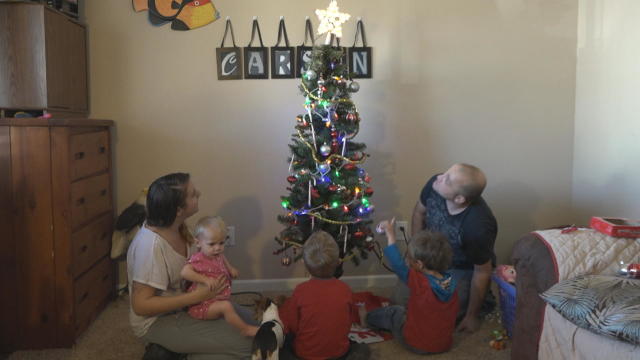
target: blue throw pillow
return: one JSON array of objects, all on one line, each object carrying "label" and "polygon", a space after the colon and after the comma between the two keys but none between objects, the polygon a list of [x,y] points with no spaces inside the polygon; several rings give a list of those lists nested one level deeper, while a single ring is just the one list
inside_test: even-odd
[{"label": "blue throw pillow", "polygon": [[635,344],[640,345],[640,280],[620,277],[599,275],[583,275],[572,279],[560,281],[545,292],[540,295],[546,302],[567,319],[580,327],[596,333],[609,336]]}]

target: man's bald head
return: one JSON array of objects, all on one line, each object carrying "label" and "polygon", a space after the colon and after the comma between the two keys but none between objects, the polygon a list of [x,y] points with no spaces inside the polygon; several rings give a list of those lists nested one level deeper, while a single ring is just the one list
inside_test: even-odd
[{"label": "man's bald head", "polygon": [[453,166],[455,174],[454,181],[457,188],[457,192],[461,195],[464,196],[469,204],[479,198],[486,186],[487,180],[483,172],[477,167],[469,164],[459,163]]}]

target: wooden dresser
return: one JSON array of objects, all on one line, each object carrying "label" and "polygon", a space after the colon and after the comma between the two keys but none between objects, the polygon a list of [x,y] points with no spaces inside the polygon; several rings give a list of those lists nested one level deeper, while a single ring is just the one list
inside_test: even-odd
[{"label": "wooden dresser", "polygon": [[5,351],[72,346],[76,338],[95,318],[114,295],[114,267],[109,255],[114,214],[113,207],[110,129],[114,122],[107,120],[73,119],[0,118],[0,279],[4,289],[0,297],[0,350]]},{"label": "wooden dresser", "polygon": [[33,2],[0,2],[0,108],[22,110],[46,110],[50,113],[70,117],[70,113],[75,113],[77,117],[85,117],[88,113],[88,90],[86,26],[49,7]]}]

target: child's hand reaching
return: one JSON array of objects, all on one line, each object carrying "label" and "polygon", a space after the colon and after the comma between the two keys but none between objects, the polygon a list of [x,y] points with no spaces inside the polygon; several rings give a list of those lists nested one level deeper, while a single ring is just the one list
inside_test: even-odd
[{"label": "child's hand reaching", "polygon": [[392,245],[396,243],[395,232],[395,217],[390,220],[385,220],[379,223],[378,228],[382,230],[383,230],[387,237],[388,245]]}]

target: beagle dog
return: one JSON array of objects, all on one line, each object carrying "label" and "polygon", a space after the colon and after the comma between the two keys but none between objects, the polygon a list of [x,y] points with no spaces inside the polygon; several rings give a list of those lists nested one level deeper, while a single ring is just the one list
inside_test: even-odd
[{"label": "beagle dog", "polygon": [[268,298],[263,298],[256,303],[256,314],[262,313],[262,322],[254,338],[252,348],[252,360],[275,360],[279,359],[279,349],[283,346],[284,340],[284,328],[280,319],[277,305]]}]

